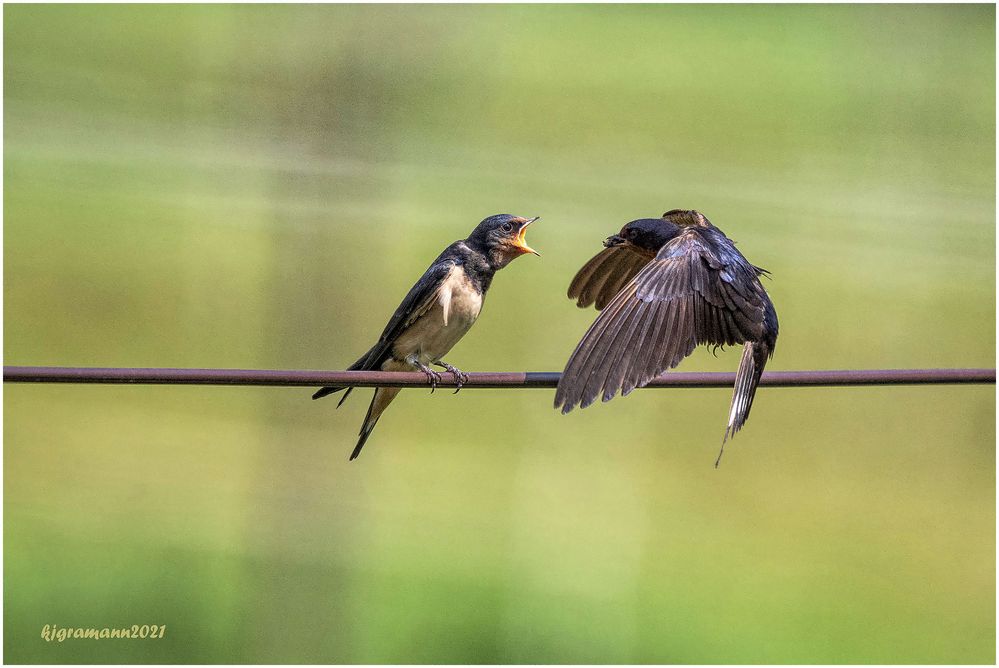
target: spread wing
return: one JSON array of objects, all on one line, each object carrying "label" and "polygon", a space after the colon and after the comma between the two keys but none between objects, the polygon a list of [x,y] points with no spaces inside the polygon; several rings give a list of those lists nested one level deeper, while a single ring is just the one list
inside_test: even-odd
[{"label": "spread wing", "polygon": [[602,310],[613,298],[651,259],[626,247],[617,246],[603,250],[592,258],[577,272],[568,289],[568,298],[577,300],[577,306],[585,308],[594,303],[597,310]]},{"label": "spread wing", "polygon": [[768,299],[759,282],[756,270],[720,232],[699,227],[686,229],[666,246],[614,297],[589,328],[570,358],[559,382],[554,405],[566,414],[578,404],[585,408],[602,395],[604,402],[610,399],[620,390],[624,395],[676,365],[699,344],[732,345],[758,339],[763,335],[765,309]]},{"label": "spread wing", "polygon": [[351,368],[362,369],[377,369],[389,353],[393,344],[400,335],[421,316],[431,309],[438,299],[440,289],[457,262],[453,259],[443,260],[438,258],[411,289],[388,322],[377,343]]}]

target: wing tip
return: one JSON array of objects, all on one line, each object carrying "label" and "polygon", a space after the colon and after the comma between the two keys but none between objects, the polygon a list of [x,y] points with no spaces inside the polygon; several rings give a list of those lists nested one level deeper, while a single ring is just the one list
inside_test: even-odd
[{"label": "wing tip", "polygon": [[575,401],[569,401],[562,397],[556,399],[554,406],[555,410],[559,411],[563,416],[574,410],[576,403]]},{"label": "wing tip", "polygon": [[578,402],[574,399],[571,400],[564,396],[556,396],[554,403],[554,409],[564,415],[568,414],[574,410]]}]

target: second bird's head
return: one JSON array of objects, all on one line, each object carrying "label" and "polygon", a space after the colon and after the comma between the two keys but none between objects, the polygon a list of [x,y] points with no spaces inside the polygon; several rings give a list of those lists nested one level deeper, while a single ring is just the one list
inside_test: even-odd
[{"label": "second bird's head", "polygon": [[496,269],[501,268],[520,255],[529,254],[541,255],[526,243],[526,229],[540,217],[535,217],[530,219],[506,214],[498,214],[484,219],[473,231],[468,237],[467,242],[488,257]]},{"label": "second bird's head", "polygon": [[672,210],[667,212],[660,218],[639,219],[627,223],[618,234],[608,237],[604,242],[605,247],[626,247],[630,250],[649,256],[653,256],[667,243],[676,237],[684,226],[695,225],[703,225],[707,220],[699,212],[684,210]]}]

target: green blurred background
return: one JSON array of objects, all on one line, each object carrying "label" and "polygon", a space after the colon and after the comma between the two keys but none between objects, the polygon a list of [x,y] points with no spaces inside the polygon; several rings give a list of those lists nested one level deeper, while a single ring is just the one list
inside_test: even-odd
[{"label": "green blurred background", "polygon": [[[437,253],[491,213],[543,216],[528,239],[544,256],[520,259],[497,277],[480,321],[449,359],[467,371],[559,370],[595,313],[577,309],[563,294],[572,274],[623,222],[677,207],[698,208],[729,234],[752,261],[769,269],[782,332],[771,369],[995,366],[995,8],[982,6],[14,6],[4,6],[4,364],[340,369],[368,348],[401,298]],[[713,469],[730,399],[725,390],[648,390],[565,417],[551,410],[552,391],[404,392],[387,413],[358,461],[347,463],[370,392],[358,391],[340,411],[301,388],[8,385],[4,389],[4,659],[9,662],[957,662],[995,661],[995,388],[987,386],[842,389],[763,389],[748,425]],[[166,623],[166,640],[43,642],[42,625],[100,627]],[[739,352],[697,352],[680,370],[735,370]]]}]

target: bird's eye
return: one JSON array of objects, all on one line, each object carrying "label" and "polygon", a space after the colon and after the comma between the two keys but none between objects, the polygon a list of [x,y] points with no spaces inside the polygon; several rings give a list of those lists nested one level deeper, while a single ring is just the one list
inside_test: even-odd
[{"label": "bird's eye", "polygon": [[508,222],[502,225],[502,230],[507,233],[511,232],[513,228],[512,224]]}]

